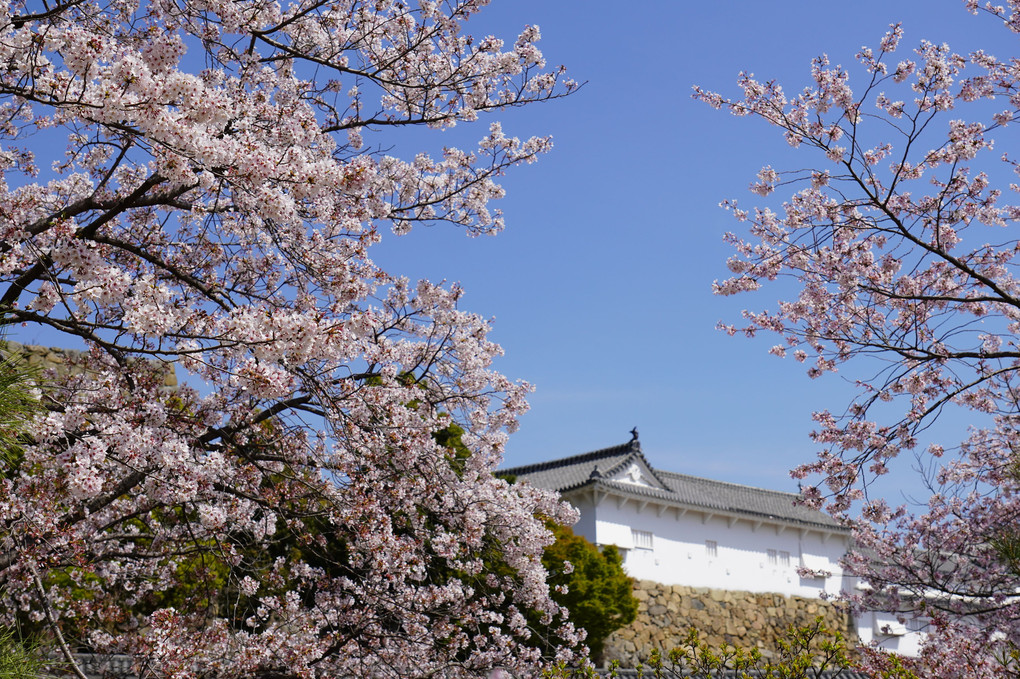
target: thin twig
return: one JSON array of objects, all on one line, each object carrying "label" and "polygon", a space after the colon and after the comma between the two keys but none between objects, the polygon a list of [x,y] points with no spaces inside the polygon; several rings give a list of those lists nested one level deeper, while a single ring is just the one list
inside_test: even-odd
[{"label": "thin twig", "polygon": [[28,568],[38,592],[44,611],[46,617],[54,633],[63,656],[76,676],[80,679],[90,679],[81,669],[78,665],[64,638],[50,606],[46,592],[40,577],[34,565],[29,563]]}]

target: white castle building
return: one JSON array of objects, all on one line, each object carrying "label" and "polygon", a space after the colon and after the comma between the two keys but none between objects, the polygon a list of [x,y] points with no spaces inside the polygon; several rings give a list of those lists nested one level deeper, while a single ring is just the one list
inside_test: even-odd
[{"label": "white castle building", "polygon": [[[629,443],[560,459],[500,470],[501,474],[538,487],[556,490],[582,514],[573,530],[597,545],[616,545],[623,554],[625,571],[634,578],[667,584],[814,598],[853,590],[857,581],[844,573],[839,560],[850,548],[851,532],[826,514],[797,504],[798,495],[653,469],[643,454],[635,430]],[[917,654],[922,624],[900,623],[893,614],[876,612],[857,616],[855,621],[860,640],[906,655]]]}]

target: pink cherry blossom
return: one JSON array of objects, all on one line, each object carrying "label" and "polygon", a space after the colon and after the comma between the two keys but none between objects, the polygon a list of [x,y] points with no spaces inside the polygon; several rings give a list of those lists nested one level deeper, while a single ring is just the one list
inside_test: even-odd
[{"label": "pink cherry blossom", "polygon": [[[754,115],[772,124],[803,155],[814,155],[794,171],[764,169],[752,191],[769,197],[777,176],[792,190],[785,202],[738,210],[734,201],[724,203],[740,223],[742,235],[726,234],[736,253],[727,263],[733,277],[714,285],[720,295],[754,291],[781,277],[796,284],[773,311],[746,311],[744,325],[722,325],[729,334],[769,331],[782,337],[770,353],[805,363],[811,378],[837,371],[857,382],[858,396],[844,411],[815,413],[818,458],[792,471],[796,478],[816,481],[804,491],[805,503],[826,508],[854,530],[856,547],[844,564],[863,581],[863,589],[843,593],[853,607],[929,617],[933,623],[920,657],[907,665],[921,677],[1014,677],[1020,633],[1017,565],[1000,548],[1016,540],[1020,503],[1017,457],[1020,306],[1020,241],[1009,233],[1020,213],[1019,187],[1007,180],[1018,165],[994,143],[1017,113],[1020,62],[977,52],[963,57],[944,45],[921,41],[911,58],[892,63],[890,53],[902,48],[903,30],[896,24],[875,49],[861,49],[858,72],[832,67],[825,56],[814,61],[811,84],[790,98],[777,83],[762,83],[745,73],[737,78],[741,95],[734,98],[696,88],[694,97],[739,116]],[[912,472],[920,468],[930,495],[924,503],[896,505],[873,494],[876,478]],[[930,440],[933,421],[951,409],[965,412],[971,427],[955,440]],[[1020,2],[1010,0],[1004,7],[967,2],[966,7],[1020,33]],[[876,676],[892,667],[887,655],[868,651],[864,666]]]},{"label": "pink cherry blossom", "polygon": [[[550,539],[544,520],[571,521],[575,513],[549,494],[492,476],[531,389],[491,370],[502,349],[487,339],[487,321],[460,308],[459,286],[403,279],[378,267],[369,256],[372,245],[425,224],[444,224],[473,236],[502,230],[500,176],[550,150],[549,138],[512,138],[492,119],[475,146],[407,157],[388,153],[387,129],[411,125],[441,129],[524,104],[558,98],[577,88],[560,68],[546,68],[535,25],[510,41],[468,35],[466,21],[488,3],[484,0],[399,2],[168,0],[39,5],[19,0],[6,5],[0,27],[0,239],[4,321],[63,333],[88,349],[43,379],[47,410],[33,425],[22,459],[5,458],[0,491],[0,625],[21,613],[84,649],[132,654],[140,672],[162,677],[229,676],[330,677],[482,676],[497,667],[515,676],[536,676],[553,661],[583,662],[581,638],[551,598],[539,556]],[[461,431],[462,451],[436,442],[448,431]],[[564,645],[546,647],[541,629],[553,629]],[[185,384],[174,390],[163,386],[168,368]]]}]

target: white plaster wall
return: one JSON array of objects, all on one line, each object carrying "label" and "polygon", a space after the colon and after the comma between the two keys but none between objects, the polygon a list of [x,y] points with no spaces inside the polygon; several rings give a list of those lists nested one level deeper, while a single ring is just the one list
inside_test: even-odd
[{"label": "white plaster wall", "polygon": [[906,656],[917,656],[925,637],[924,631],[919,631],[923,624],[917,623],[900,623],[894,614],[876,611],[862,613],[856,617],[857,633],[862,643],[868,645],[874,645],[880,648]]},{"label": "white plaster wall", "polygon": [[[846,538],[836,535],[826,537],[816,531],[804,531],[775,524],[762,524],[758,526],[744,519],[737,520],[690,511],[679,515],[675,509],[662,509],[650,504],[642,508],[631,500],[619,505],[615,498],[605,498],[598,505],[594,529],[595,543],[614,544],[626,550],[625,567],[629,575],[662,583],[756,592],[770,592],[807,597],[817,597],[824,591],[831,594],[838,593],[843,583],[838,560],[847,548]],[[634,549],[631,527],[653,532],[653,549]],[[800,578],[796,569],[805,561],[812,567],[821,567],[833,574],[824,579]],[[717,556],[707,554],[706,543],[709,539],[717,542]],[[769,563],[767,549],[776,549],[777,563]],[[789,552],[789,565],[779,562],[780,552]]]},{"label": "white plaster wall", "polygon": [[580,511],[580,517],[578,521],[572,528],[575,534],[580,535],[584,537],[591,542],[597,543],[596,534],[596,514],[594,506],[590,498],[584,497],[572,498],[571,503]]}]

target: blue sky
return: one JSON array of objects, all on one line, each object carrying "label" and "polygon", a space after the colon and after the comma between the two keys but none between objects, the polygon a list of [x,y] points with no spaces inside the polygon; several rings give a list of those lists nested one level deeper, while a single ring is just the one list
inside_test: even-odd
[{"label": "blue sky", "polygon": [[499,203],[507,218],[507,231],[494,238],[469,239],[440,226],[382,243],[376,259],[408,275],[461,281],[467,291],[462,307],[496,318],[493,336],[507,352],[499,367],[505,374],[534,383],[533,408],[509,443],[505,465],[514,466],[623,443],[638,425],[645,454],[655,467],[777,489],[795,490],[787,470],[813,456],[811,412],[825,408],[841,411],[852,393],[842,374],[811,381],[800,364],[766,355],[776,338],[733,339],[713,329],[719,320],[737,321],[740,308],[773,306],[781,291],[767,287],[755,295],[724,299],[711,295],[712,280],[725,277],[728,251],[720,236],[738,226],[717,205],[727,197],[755,204],[747,187],[763,164],[789,169],[820,163],[816,157],[789,149],[778,133],[756,120],[736,118],[689,99],[692,84],[734,95],[737,72],[746,69],[795,91],[808,84],[810,60],[821,53],[849,67],[861,45],[875,45],[893,21],[903,21],[906,36],[900,50],[912,49],[922,39],[947,43],[961,53],[980,47],[1003,57],[1015,39],[993,19],[968,15],[960,0],[760,1],[712,2],[654,0],[627,8],[609,1],[498,0],[468,28],[474,35],[493,33],[511,39],[528,22],[542,27],[542,47],[551,65],[563,63],[586,87],[569,99],[499,114],[508,135],[553,134],[556,148],[536,164],[516,169],[503,182],[509,195]]},{"label": "blue sky", "polygon": [[[843,374],[810,381],[801,365],[767,355],[776,338],[735,339],[715,330],[717,321],[738,321],[740,308],[773,306],[781,291],[767,287],[756,295],[725,299],[711,295],[711,282],[727,275],[722,234],[738,227],[717,204],[728,197],[755,204],[747,187],[763,164],[789,169],[818,164],[816,156],[790,150],[777,132],[756,120],[735,118],[690,99],[692,84],[734,95],[737,72],[745,69],[794,91],[807,84],[811,58],[826,52],[834,63],[850,65],[859,46],[876,44],[892,21],[904,22],[906,50],[923,38],[948,43],[961,54],[980,47],[1002,57],[1015,47],[1015,38],[990,18],[969,16],[960,0],[771,0],[700,1],[650,0],[630,8],[607,0],[497,0],[467,26],[476,37],[492,33],[511,41],[526,24],[539,24],[549,65],[566,64],[571,76],[588,84],[570,98],[497,114],[510,135],[553,134],[555,149],[536,164],[513,169],[503,181],[509,195],[496,205],[506,213],[507,231],[494,238],[469,238],[450,227],[422,228],[401,239],[389,234],[372,254],[390,272],[435,280],[460,281],[467,291],[461,307],[495,319],[492,337],[507,351],[497,367],[505,374],[535,384],[531,410],[508,445],[506,466],[526,464],[622,443],[637,425],[646,456],[658,468],[779,489],[795,490],[787,470],[813,456],[811,411],[829,408],[840,412],[852,394]],[[393,153],[410,157],[424,144],[469,146],[482,136],[490,117],[475,125],[393,139]],[[45,342],[45,338],[14,335],[13,340]]]}]

